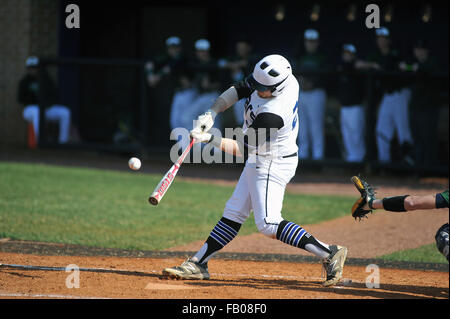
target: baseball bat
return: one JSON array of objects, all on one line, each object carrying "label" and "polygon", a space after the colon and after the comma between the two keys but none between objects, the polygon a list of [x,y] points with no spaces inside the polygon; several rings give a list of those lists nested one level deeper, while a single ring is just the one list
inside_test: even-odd
[{"label": "baseball bat", "polygon": [[189,145],[174,164],[165,175],[156,187],[153,192],[149,198],[149,203],[155,206],[158,205],[161,200],[169,188],[178,172],[179,169],[194,143],[194,139],[192,139]]}]

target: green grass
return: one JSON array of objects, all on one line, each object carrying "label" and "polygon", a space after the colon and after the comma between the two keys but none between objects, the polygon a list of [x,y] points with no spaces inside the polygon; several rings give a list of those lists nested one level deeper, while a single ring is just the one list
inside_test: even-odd
[{"label": "green grass", "polygon": [[[44,165],[8,163],[2,162],[0,166],[0,236],[15,239],[76,244],[91,246],[130,249],[159,250],[197,240],[204,240],[222,215],[224,205],[233,192],[233,187],[220,186],[176,180],[158,207],[150,206],[146,199],[163,176],[138,173]],[[303,224],[311,224],[345,215],[353,202],[352,198],[333,196],[322,196],[285,194],[283,213],[284,218]],[[257,232],[252,215],[241,229],[240,236]]]},{"label": "green grass", "polygon": [[[130,171],[126,172],[44,165],[7,163],[3,162],[0,166],[0,236],[15,239],[76,244],[90,246],[129,249],[160,250],[198,240],[204,240],[222,215],[224,206],[235,187],[220,186],[177,179],[158,207],[150,206],[147,201],[148,196],[163,176],[145,174]],[[302,224],[312,224],[346,215],[353,202],[354,198],[335,196],[297,195],[286,193],[283,205],[283,218]],[[416,249],[401,251],[380,257],[389,260],[447,263],[446,259],[438,252],[433,243]],[[239,235],[247,235],[257,231],[252,214],[240,230]]]},{"label": "green grass", "polygon": [[415,249],[412,249],[395,252],[394,253],[382,256],[380,258],[388,260],[398,261],[417,262],[442,263],[448,263],[447,259],[438,251],[435,244],[428,244],[430,245],[425,245]]}]

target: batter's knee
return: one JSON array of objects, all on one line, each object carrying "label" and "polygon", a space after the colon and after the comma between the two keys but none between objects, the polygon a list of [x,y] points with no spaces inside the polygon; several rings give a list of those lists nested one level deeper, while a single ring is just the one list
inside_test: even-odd
[{"label": "batter's knee", "polygon": [[23,116],[26,121],[32,121],[39,118],[39,107],[36,105],[29,105],[25,107],[23,111]]},{"label": "batter's knee", "polygon": [[235,222],[242,224],[245,222],[248,217],[248,215],[238,211],[226,207],[223,214],[223,217]]},{"label": "batter's knee", "polygon": [[275,239],[278,227],[278,223],[267,223],[264,221],[265,222],[257,223],[257,225],[258,231],[268,237],[271,238]]},{"label": "batter's knee", "polygon": [[71,115],[71,110],[69,108],[65,107],[64,109],[63,107],[63,111],[62,113],[64,118],[69,119],[70,121]]}]

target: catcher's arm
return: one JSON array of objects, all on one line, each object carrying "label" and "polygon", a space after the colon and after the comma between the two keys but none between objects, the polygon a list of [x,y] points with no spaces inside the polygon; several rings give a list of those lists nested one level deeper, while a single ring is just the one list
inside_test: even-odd
[{"label": "catcher's arm", "polygon": [[437,208],[436,203],[436,194],[430,194],[432,195],[418,196],[409,196],[405,198],[404,203],[404,207],[406,211],[409,211],[423,209],[433,209]]},{"label": "catcher's arm", "polygon": [[383,209],[390,212],[404,212],[418,210],[425,210],[439,208],[437,204],[437,196],[440,194],[431,194],[429,195],[419,196],[409,195],[405,195],[386,197],[382,199],[377,199],[373,201],[372,206],[373,209]]},{"label": "catcher's arm", "polygon": [[404,195],[385,197],[381,199],[376,199],[374,188],[359,177],[353,176],[351,179],[358,191],[360,192],[361,196],[354,204],[351,209],[352,215],[355,219],[365,217],[367,218],[367,214],[377,209],[382,209],[389,212],[404,212],[416,210],[431,209],[439,208],[448,206],[440,193],[438,194],[433,194],[422,196],[416,196]]}]

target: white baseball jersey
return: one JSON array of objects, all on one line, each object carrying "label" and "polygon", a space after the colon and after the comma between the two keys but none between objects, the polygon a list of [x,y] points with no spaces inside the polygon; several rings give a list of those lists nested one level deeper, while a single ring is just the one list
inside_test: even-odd
[{"label": "white baseball jersey", "polygon": [[[297,140],[299,126],[298,123],[298,107],[299,85],[296,78],[290,74],[288,79],[289,83],[284,89],[282,94],[268,98],[262,98],[258,96],[257,91],[253,91],[247,98],[245,104],[243,131],[247,133],[249,128],[255,128],[255,130],[262,127],[267,129],[267,141],[258,142],[259,147],[256,149],[254,143],[249,143],[249,154],[255,154],[267,156],[285,156],[293,154],[298,151]],[[257,120],[258,116],[261,120]]]}]

